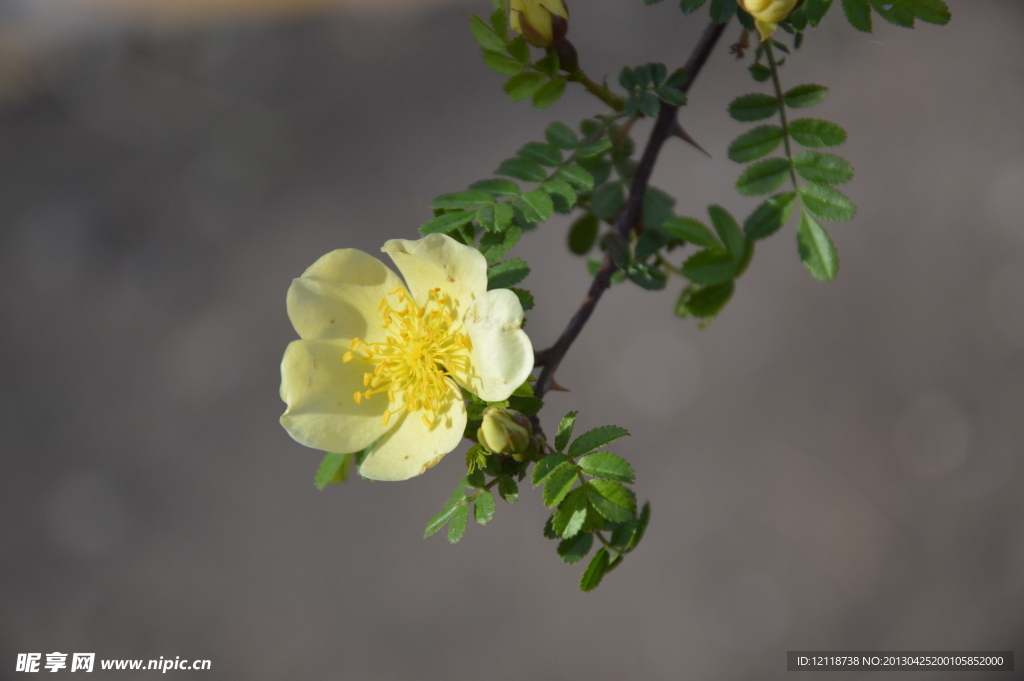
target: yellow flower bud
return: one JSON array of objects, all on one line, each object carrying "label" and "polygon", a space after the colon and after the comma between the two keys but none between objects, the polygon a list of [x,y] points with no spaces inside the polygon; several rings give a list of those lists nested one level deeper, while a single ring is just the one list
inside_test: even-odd
[{"label": "yellow flower bud", "polygon": [[528,418],[518,411],[491,406],[484,409],[482,424],[477,433],[479,443],[496,453],[507,454],[520,454],[530,445],[533,433],[531,424]]},{"label": "yellow flower bud", "polygon": [[739,0],[742,7],[755,19],[755,23],[763,41],[768,39],[775,30],[778,22],[784,20],[799,2],[799,0]]},{"label": "yellow flower bud", "polygon": [[532,45],[539,47],[550,47],[564,40],[568,27],[568,10],[563,0],[511,0],[510,25],[513,30],[520,34]]}]

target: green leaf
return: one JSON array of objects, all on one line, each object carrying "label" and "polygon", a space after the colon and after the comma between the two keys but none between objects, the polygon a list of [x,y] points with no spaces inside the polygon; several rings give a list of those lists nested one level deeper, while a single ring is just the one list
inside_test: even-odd
[{"label": "green leaf", "polygon": [[552,529],[557,536],[568,538],[576,535],[581,529],[586,519],[588,506],[586,492],[583,487],[577,487],[567,495],[552,516]]},{"label": "green leaf", "polygon": [[654,92],[659,99],[672,106],[684,106],[688,102],[686,93],[675,87],[667,86],[655,88]]},{"label": "green leaf", "polygon": [[474,503],[474,517],[477,523],[481,525],[486,525],[493,517],[495,510],[495,500],[490,490],[482,490],[476,497]]},{"label": "green leaf", "polygon": [[871,32],[872,28],[871,16],[869,0],[842,0],[843,9],[850,24],[855,28],[861,31],[867,32]]},{"label": "green leaf", "polygon": [[602,516],[614,522],[625,522],[633,518],[636,510],[636,502],[633,493],[618,482],[599,479],[594,479],[586,483],[588,501]]},{"label": "green leaf", "polygon": [[473,470],[465,476],[460,483],[465,487],[472,489],[477,489],[485,487],[486,483],[484,474],[482,468],[486,465],[487,449],[478,444],[472,446],[467,452],[466,456],[467,462],[467,469]]},{"label": "green leaf", "polygon": [[759,63],[753,63],[748,69],[753,79],[758,82],[764,82],[770,78],[771,78],[771,70],[769,67]]},{"label": "green leaf", "polygon": [[426,235],[434,233],[450,233],[462,226],[471,222],[476,215],[476,211],[454,211],[456,212],[445,213],[421,225],[420,230],[421,234]]},{"label": "green leaf", "polygon": [[789,220],[795,205],[796,192],[786,192],[777,195],[763,202],[745,221],[744,230],[746,237],[751,241],[766,238],[778,230]]},{"label": "green leaf", "polygon": [[728,22],[736,12],[737,9],[736,0],[712,0],[710,7],[710,13],[712,20],[718,23],[723,24]]},{"label": "green leaf", "polygon": [[488,50],[483,50],[483,57],[486,65],[492,69],[504,75],[511,76],[515,76],[522,73],[525,67],[524,64],[504,54]]},{"label": "green leaf", "polygon": [[627,275],[629,279],[646,290],[651,290],[655,291],[664,289],[667,284],[667,276],[663,270],[656,266],[638,262],[630,265],[627,270]]},{"label": "green leaf", "polygon": [[517,483],[514,479],[508,476],[503,476],[499,478],[498,488],[499,494],[505,502],[512,504],[517,500],[519,492]]},{"label": "green leaf", "polygon": [[347,480],[351,465],[352,454],[347,453],[343,454],[335,453],[326,453],[315,474],[314,483],[318,490],[323,490],[327,485],[343,483]]},{"label": "green leaf", "polygon": [[551,144],[559,149],[568,150],[576,149],[579,145],[579,140],[575,132],[568,126],[562,123],[556,121],[549,124],[545,132],[545,139]]},{"label": "green leaf", "polygon": [[706,0],[681,0],[680,5],[681,10],[686,14],[690,14],[700,8],[704,4]]},{"label": "green leaf", "polygon": [[587,431],[576,439],[569,447],[568,455],[573,458],[604,446],[621,438],[630,434],[627,430],[618,426],[606,425]]},{"label": "green leaf", "polygon": [[815,278],[824,281],[831,281],[837,275],[839,266],[838,256],[833,243],[825,229],[807,211],[803,210],[797,237],[799,254],[806,267]]},{"label": "green leaf", "polygon": [[735,185],[737,190],[741,195],[752,196],[757,196],[771,193],[784,184],[789,174],[790,164],[787,158],[770,158],[758,161],[748,166],[737,180]]},{"label": "green leaf", "polygon": [[804,118],[792,121],[789,127],[792,138],[801,145],[808,147],[835,146],[843,143],[846,139],[846,131],[836,124],[825,120]]},{"label": "green leaf", "polygon": [[587,592],[595,590],[609,569],[609,554],[606,548],[601,548],[590,562],[581,579],[580,586],[580,591]]},{"label": "green leaf", "polygon": [[535,464],[531,477],[531,481],[534,488],[547,481],[550,476],[558,469],[565,467],[571,467],[571,460],[562,453],[548,455]]},{"label": "green leaf", "polygon": [[497,34],[502,38],[503,42],[505,38],[507,29],[506,23],[507,21],[506,16],[507,10],[501,0],[497,1],[502,5],[495,8],[495,9],[491,16],[491,24]]},{"label": "green leaf", "polygon": [[545,74],[548,78],[553,79],[557,77],[560,64],[558,56],[554,51],[548,51],[547,55],[533,64],[535,68]]},{"label": "green leaf", "polygon": [[517,196],[521,191],[518,185],[514,182],[510,180],[500,179],[486,179],[474,183],[470,185],[469,189],[484,191],[496,197],[511,196]]},{"label": "green leaf", "polygon": [[816,27],[831,6],[832,0],[806,0],[804,5],[807,18],[811,25]]},{"label": "green leaf", "polygon": [[819,103],[825,99],[828,93],[829,89],[825,86],[814,84],[803,84],[795,87],[786,92],[783,97],[785,104],[791,108],[805,108],[813,106]]},{"label": "green leaf", "polygon": [[656,118],[660,110],[660,103],[659,98],[652,92],[646,91],[638,94],[638,99],[640,111],[645,115],[652,118]]},{"label": "green leaf", "polygon": [[511,101],[515,102],[532,97],[536,94],[545,83],[546,79],[544,75],[536,72],[524,72],[514,76],[505,83],[503,88]]},{"label": "green leaf", "polygon": [[543,535],[545,538],[554,539],[558,537],[554,530],[553,523],[554,518],[554,514],[551,514],[545,523],[543,530]]},{"label": "green leaf", "polygon": [[677,239],[694,244],[701,247],[713,249],[723,249],[723,245],[719,241],[710,228],[700,221],[689,217],[676,217],[662,224],[662,229]]},{"label": "green leaf", "polygon": [[578,159],[584,159],[600,155],[612,147],[612,143],[606,139],[602,139],[592,143],[584,145],[577,152],[575,156]]},{"label": "green leaf", "polygon": [[667,68],[664,63],[655,62],[650,64],[653,85],[656,87],[664,84],[667,76]]},{"label": "green leaf", "polygon": [[557,451],[562,452],[570,441],[576,418],[578,412],[573,411],[568,413],[562,418],[557,430],[554,444]]},{"label": "green leaf", "polygon": [[588,212],[576,220],[570,228],[568,235],[568,243],[570,251],[578,255],[584,255],[594,246],[598,232],[599,218],[592,213]]},{"label": "green leaf", "polygon": [[735,98],[730,104],[728,109],[730,116],[739,121],[744,122],[755,121],[770,118],[778,112],[779,103],[777,99],[768,95],[759,93],[752,93]]},{"label": "green leaf", "polygon": [[634,75],[638,89],[647,89],[652,83],[651,64],[645,64],[634,68]]},{"label": "green leaf", "polygon": [[674,217],[673,208],[675,204],[675,200],[672,196],[657,188],[648,186],[645,192],[642,204],[642,219],[645,226],[659,230],[666,221]]},{"label": "green leaf", "polygon": [[536,142],[530,142],[521,147],[517,153],[518,157],[546,166],[556,167],[562,163],[562,155],[558,148],[551,144],[540,143]]},{"label": "green leaf", "polygon": [[509,42],[507,49],[510,55],[515,59],[524,65],[529,63],[530,59],[530,51],[529,46],[525,39],[520,36]]},{"label": "green leaf", "polygon": [[428,522],[425,532],[424,537],[428,537],[434,534],[447,524],[452,515],[460,505],[464,506],[465,493],[461,485],[456,488],[439,513],[432,517]]},{"label": "green leaf", "polygon": [[693,282],[708,286],[723,284],[735,278],[738,273],[737,261],[726,251],[702,250],[692,255],[683,263],[682,270],[684,275]]},{"label": "green leaf", "polygon": [[637,526],[626,550],[632,551],[640,542],[644,535],[650,519],[650,502],[644,504],[639,516]]},{"label": "green leaf", "polygon": [[557,468],[548,475],[544,484],[543,499],[544,504],[549,507],[553,507],[559,504],[571,490],[577,479],[577,468],[570,464]]},{"label": "green leaf", "polygon": [[451,515],[447,535],[449,542],[455,544],[459,542],[464,535],[468,522],[469,508],[467,502],[463,502],[456,507]]},{"label": "green leaf", "polygon": [[493,264],[505,256],[518,241],[522,234],[522,229],[515,224],[501,233],[489,232],[481,238],[479,250],[483,253],[488,264]]},{"label": "green leaf", "polygon": [[578,463],[579,467],[585,474],[594,477],[628,483],[634,482],[635,476],[633,469],[625,460],[618,456],[609,452],[594,452],[581,458]]},{"label": "green leaf", "polygon": [[524,312],[534,308],[534,298],[530,292],[522,289],[514,288],[509,288],[519,299]]},{"label": "green leaf", "polygon": [[593,534],[589,533],[581,533],[571,538],[562,540],[557,548],[557,552],[564,562],[568,564],[572,564],[581,560],[588,554],[592,547],[593,543]]},{"label": "green leaf", "polygon": [[872,4],[881,17],[889,22],[902,27],[912,28],[914,24],[914,13],[900,1],[896,0],[872,0]]},{"label": "green leaf", "polygon": [[795,169],[801,176],[810,181],[825,184],[841,184],[850,180],[853,175],[853,169],[849,162],[839,156],[811,151],[805,151],[795,156],[793,160]]},{"label": "green leaf", "polygon": [[731,280],[724,284],[699,288],[689,287],[682,292],[675,306],[675,314],[680,317],[694,317],[702,319],[712,319],[723,309],[733,294],[735,286],[735,282]]},{"label": "green leaf", "polygon": [[533,182],[541,182],[546,179],[547,174],[543,167],[534,162],[519,158],[512,158],[503,161],[494,174],[503,175],[524,181]]},{"label": "green leaf", "polygon": [[949,8],[943,0],[902,0],[903,4],[907,5],[915,15],[923,21],[934,24],[945,25],[951,20],[951,14]]},{"label": "green leaf", "polygon": [[685,68],[681,67],[672,72],[672,73],[665,82],[665,85],[669,87],[681,88],[689,81],[689,76],[686,72]]},{"label": "green leaf", "polygon": [[536,397],[530,396],[518,396],[514,395],[509,397],[509,407],[520,412],[526,416],[531,417],[537,414],[543,405],[542,400]]},{"label": "green leaf", "polygon": [[513,206],[521,211],[526,219],[531,222],[540,222],[545,220],[551,215],[554,210],[554,205],[550,196],[539,188],[525,193],[513,200]]},{"label": "green leaf", "polygon": [[744,163],[758,159],[774,151],[783,140],[783,129],[776,125],[761,125],[738,137],[730,145],[728,151],[728,157],[735,162]]},{"label": "green leaf", "polygon": [[566,88],[566,80],[562,78],[556,78],[547,82],[534,93],[533,98],[533,107],[540,109],[544,109],[549,107],[559,100],[564,93]]},{"label": "green leaf", "polygon": [[590,172],[583,168],[577,165],[568,165],[559,169],[556,173],[556,177],[562,178],[582,191],[590,191],[594,186],[594,179]]},{"label": "green leaf", "polygon": [[530,272],[530,267],[521,259],[516,258],[492,264],[488,269],[488,290],[504,288],[508,288],[520,282],[528,276]]},{"label": "green leaf", "polygon": [[444,194],[435,198],[430,207],[435,210],[455,210],[472,208],[476,208],[494,203],[494,198],[490,193],[479,190],[470,190],[461,192],[448,194]]},{"label": "green leaf", "polygon": [[666,246],[670,237],[659,229],[648,227],[643,232],[634,244],[634,259],[637,261],[643,261]]},{"label": "green leaf", "polygon": [[594,189],[590,201],[590,210],[601,219],[611,221],[620,210],[624,207],[626,198],[624,188],[621,182],[609,182]]},{"label": "green leaf", "polygon": [[601,242],[604,248],[608,253],[617,267],[624,270],[628,266],[630,259],[630,246],[626,239],[616,232],[610,231],[602,237]]},{"label": "green leaf", "polygon": [[497,52],[503,52],[506,48],[505,40],[500,37],[493,28],[476,15],[474,13],[470,19],[470,26],[472,34],[479,44],[485,49]]},{"label": "green leaf", "polygon": [[506,203],[499,203],[494,206],[494,226],[497,231],[504,231],[511,228],[514,217],[514,212],[510,204]]},{"label": "green leaf", "polygon": [[708,211],[713,225],[720,239],[725,246],[728,253],[738,262],[746,254],[746,239],[743,232],[736,221],[729,212],[719,205],[710,205]]},{"label": "green leaf", "polygon": [[820,219],[831,221],[843,221],[851,219],[856,211],[854,204],[841,192],[829,186],[811,182],[800,187],[799,191],[804,207]]},{"label": "green leaf", "polygon": [[551,196],[554,204],[555,211],[564,213],[568,213],[576,203],[578,198],[576,192],[568,182],[560,177],[557,176],[545,181],[539,188]]}]

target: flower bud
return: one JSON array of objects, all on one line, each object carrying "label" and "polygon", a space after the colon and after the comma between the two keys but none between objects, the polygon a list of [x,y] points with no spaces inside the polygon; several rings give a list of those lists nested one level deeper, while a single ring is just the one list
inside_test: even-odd
[{"label": "flower bud", "polygon": [[520,34],[532,45],[546,48],[555,45],[563,40],[568,30],[568,10],[563,0],[511,0],[510,25],[513,30]]},{"label": "flower bud", "polygon": [[755,19],[755,23],[763,41],[768,39],[775,30],[778,22],[784,20],[799,2],[799,0],[739,0],[742,7]]},{"label": "flower bud", "polygon": [[484,409],[482,424],[477,433],[478,441],[491,451],[502,454],[518,454],[525,451],[531,443],[533,431],[531,423],[527,417],[518,411],[491,406]]}]

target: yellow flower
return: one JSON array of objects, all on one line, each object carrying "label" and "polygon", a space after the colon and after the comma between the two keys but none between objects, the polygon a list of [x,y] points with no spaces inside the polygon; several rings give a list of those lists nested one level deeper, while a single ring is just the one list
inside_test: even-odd
[{"label": "yellow flower", "polygon": [[550,47],[564,38],[568,28],[568,9],[562,0],[511,0],[510,25],[513,30],[522,35],[531,45],[539,47]]},{"label": "yellow flower", "polygon": [[287,298],[288,316],[301,339],[290,343],[283,358],[281,396],[288,406],[280,421],[294,439],[310,447],[339,453],[356,452],[374,445],[359,469],[362,476],[378,480],[403,480],[421,474],[458,445],[468,420],[459,385],[487,401],[505,400],[528,376],[534,364],[531,342],[521,328],[523,313],[518,297],[508,289],[487,290],[487,265],[482,253],[445,235],[433,234],[419,240],[389,240],[383,247],[401,272],[407,285],[381,261],[357,249],[340,249],[324,255],[291,284]]},{"label": "yellow flower", "polygon": [[755,18],[755,23],[763,41],[768,39],[776,29],[778,22],[786,18],[798,3],[800,0],[739,0],[743,8]]}]

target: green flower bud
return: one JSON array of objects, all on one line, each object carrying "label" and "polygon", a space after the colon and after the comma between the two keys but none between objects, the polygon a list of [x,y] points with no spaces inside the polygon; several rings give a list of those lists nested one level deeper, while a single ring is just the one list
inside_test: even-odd
[{"label": "green flower bud", "polygon": [[510,25],[512,29],[523,36],[532,46],[548,48],[560,42],[565,38],[568,27],[568,10],[563,0],[511,0]]},{"label": "green flower bud", "polygon": [[484,409],[482,424],[477,433],[479,443],[491,451],[502,454],[519,454],[523,452],[530,446],[533,432],[531,423],[527,417],[518,411],[491,406]]}]

